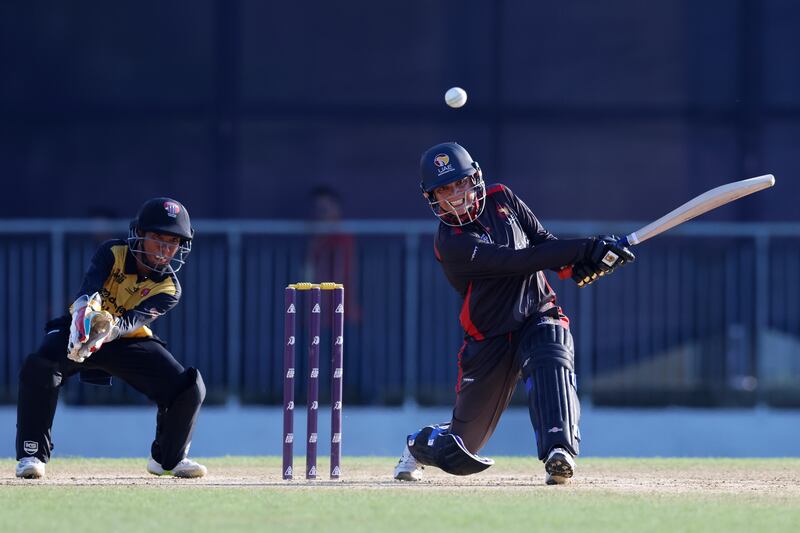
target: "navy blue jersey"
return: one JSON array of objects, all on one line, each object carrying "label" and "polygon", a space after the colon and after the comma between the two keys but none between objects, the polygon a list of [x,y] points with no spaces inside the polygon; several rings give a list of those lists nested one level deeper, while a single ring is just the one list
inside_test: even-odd
[{"label": "navy blue jersey", "polygon": [[498,184],[487,187],[486,205],[480,217],[474,222],[456,228],[440,222],[434,245],[437,259],[441,264],[448,280],[464,299],[459,317],[467,339],[480,340],[518,330],[529,316],[546,314],[558,316],[555,293],[547,281],[542,270],[549,269],[556,270],[564,266],[573,264],[582,259],[592,241],[587,239],[558,240],[543,227],[528,207],[505,186]]}]

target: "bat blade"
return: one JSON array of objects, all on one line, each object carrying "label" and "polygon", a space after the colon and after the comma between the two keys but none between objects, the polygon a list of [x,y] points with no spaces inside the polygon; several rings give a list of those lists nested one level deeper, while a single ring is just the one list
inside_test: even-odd
[{"label": "bat blade", "polygon": [[768,174],[723,185],[710,190],[683,204],[655,221],[650,223],[625,237],[627,244],[632,245],[638,244],[698,216],[743,197],[773,186],[775,182],[774,175]]},{"label": "bat blade", "polygon": [[[621,239],[620,243],[626,246],[636,245],[698,216],[741,198],[775,185],[775,179],[772,173],[723,185],[710,190],[692,199],[658,219],[650,223]],[[566,266],[557,273],[561,279],[566,279],[572,276],[572,266]]]}]

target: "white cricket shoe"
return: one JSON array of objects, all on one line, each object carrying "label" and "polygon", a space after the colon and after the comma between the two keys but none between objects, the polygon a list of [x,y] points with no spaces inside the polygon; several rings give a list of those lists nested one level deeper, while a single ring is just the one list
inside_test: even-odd
[{"label": "white cricket shoe", "polygon": [[557,447],[551,450],[545,462],[546,478],[545,480],[547,485],[559,485],[568,483],[573,476],[576,468],[576,464],[571,454],[567,450]]},{"label": "white cricket shoe", "polygon": [[36,457],[25,457],[21,459],[16,467],[16,477],[30,479],[36,479],[44,477],[45,473],[45,463]]},{"label": "white cricket shoe", "polygon": [[161,464],[157,462],[151,457],[148,462],[147,467],[147,471],[151,474],[158,476],[167,475],[182,478],[198,478],[207,475],[207,467],[187,458],[182,459],[172,470],[166,470],[162,468]]},{"label": "white cricket shoe", "polygon": [[422,471],[424,467],[422,465],[418,465],[416,460],[411,453],[407,445],[406,446],[394,470],[394,479],[402,481],[418,481],[422,479]]}]

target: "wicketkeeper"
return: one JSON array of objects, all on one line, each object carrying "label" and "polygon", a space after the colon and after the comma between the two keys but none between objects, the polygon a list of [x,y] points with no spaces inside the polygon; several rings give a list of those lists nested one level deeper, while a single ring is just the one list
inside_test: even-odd
[{"label": "wicketkeeper", "polygon": [[559,241],[542,226],[525,203],[502,184],[485,186],[480,167],[463,147],[455,143],[442,143],[427,150],[421,158],[422,192],[440,222],[434,241],[434,252],[450,284],[464,298],[459,318],[466,338],[458,355],[458,379],[452,420],[425,427],[407,437],[407,444],[395,470],[395,479],[410,481],[421,480],[421,465],[433,465],[451,474],[466,475],[480,472],[493,464],[493,460],[477,455],[494,431],[521,376],[526,386],[531,421],[535,432],[539,459],[545,462],[547,484],[565,484],[574,474],[580,439],[578,423],[580,414],[574,369],[574,349],[568,319],[556,303],[556,295],[542,272],[573,265],[573,278],[581,287],[635,259],[633,254],[612,236]]},{"label": "wicketkeeper", "polygon": [[199,372],[193,368],[185,369],[166,348],[165,344],[150,329],[150,323],[176,306],[181,296],[181,288],[176,275],[190,251],[194,233],[188,213],[182,204],[170,198],[153,198],[144,204],[131,224],[128,240],[109,240],[98,248],[85,275],[77,297],[66,315],[49,321],[45,327],[46,334],[39,350],[26,357],[20,372],[17,418],[16,456],[19,461],[16,470],[16,477],[42,478],[53,447],[51,430],[60,388],[65,380],[79,372],[83,381],[110,385],[112,376],[119,377],[157,404],[156,430],[146,470],[152,474],[182,477],[202,477],[207,471],[205,467],[187,458],[195,422],[205,395],[205,387]]}]

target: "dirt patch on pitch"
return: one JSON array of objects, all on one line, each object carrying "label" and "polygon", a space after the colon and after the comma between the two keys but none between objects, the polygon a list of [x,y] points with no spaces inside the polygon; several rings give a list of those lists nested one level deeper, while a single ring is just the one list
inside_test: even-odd
[{"label": "dirt patch on pitch", "polygon": [[48,465],[47,477],[40,480],[21,480],[14,477],[14,462],[3,460],[0,482],[1,486],[144,486],[156,488],[271,488],[293,490],[306,490],[332,488],[386,490],[555,490],[579,493],[596,491],[630,494],[733,494],[793,500],[800,500],[800,460],[725,460],[721,461],[685,460],[668,461],[588,459],[580,462],[578,472],[572,483],[566,486],[550,487],[545,486],[542,464],[534,460],[498,458],[496,465],[483,473],[466,477],[451,476],[430,468],[425,470],[425,480],[414,483],[398,482],[392,479],[393,459],[370,458],[362,461],[356,459],[344,462],[342,480],[328,480],[326,465],[320,463],[320,471],[326,474],[313,482],[300,478],[289,481],[281,480],[279,461],[220,459],[208,459],[209,475],[199,479],[178,479],[148,475],[144,469],[144,462],[123,461],[55,460]]}]

